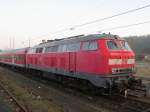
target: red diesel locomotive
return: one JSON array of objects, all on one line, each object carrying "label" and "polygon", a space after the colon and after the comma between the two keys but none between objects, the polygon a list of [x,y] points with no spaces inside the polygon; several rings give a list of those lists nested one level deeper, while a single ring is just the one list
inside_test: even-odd
[{"label": "red diesel locomotive", "polygon": [[[64,80],[72,82],[76,80],[80,83],[87,82],[98,88],[104,88],[108,89],[115,87],[121,87],[124,85],[129,85],[130,79],[134,78],[135,59],[135,55],[125,40],[115,35],[107,34],[95,34],[91,35],[86,36],[82,35],[68,38],[49,41],[27,49],[23,49],[22,55],[19,61],[16,60],[15,56],[19,55],[16,50],[10,51],[5,51],[0,53],[0,63],[10,64],[13,66],[19,65],[23,65],[24,68],[37,70],[39,72],[44,74],[41,75],[65,81]],[[9,60],[6,59],[9,57]],[[12,55],[17,54],[14,56]],[[118,89],[124,89],[120,88]]]}]

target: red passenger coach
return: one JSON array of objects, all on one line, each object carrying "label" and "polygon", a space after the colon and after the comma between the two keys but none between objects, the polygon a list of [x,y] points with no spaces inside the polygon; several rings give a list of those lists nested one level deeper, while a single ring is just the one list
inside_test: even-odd
[{"label": "red passenger coach", "polygon": [[[44,72],[46,72],[49,77],[53,76],[54,77],[58,78],[58,76],[65,77],[66,79],[66,77],[73,80],[80,80],[89,82],[95,86],[97,87],[110,88],[111,88],[123,82],[128,82],[131,77],[133,77],[134,73],[135,61],[135,56],[133,52],[130,48],[125,40],[115,35],[105,34],[92,34],[94,35],[83,36],[85,35],[68,38],[58,40],[54,40],[49,42],[43,43],[34,47],[29,48],[29,49],[26,56],[26,66],[31,69],[35,69]],[[49,73],[53,73],[53,75],[51,74]]]},{"label": "red passenger coach", "polygon": [[21,49],[9,50],[0,52],[0,63],[9,65],[19,67],[25,67],[26,65],[26,53],[28,48],[25,48]]}]

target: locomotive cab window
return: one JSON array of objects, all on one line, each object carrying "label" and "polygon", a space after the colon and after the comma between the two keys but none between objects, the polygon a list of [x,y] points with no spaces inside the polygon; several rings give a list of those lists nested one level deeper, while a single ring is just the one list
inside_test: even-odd
[{"label": "locomotive cab window", "polygon": [[82,50],[97,50],[98,49],[98,45],[97,41],[90,41],[86,42],[83,42],[82,46]]},{"label": "locomotive cab window", "polygon": [[122,49],[130,51],[132,50],[126,41],[120,41],[120,46],[121,44]]},{"label": "locomotive cab window", "polygon": [[107,41],[107,45],[110,50],[118,50],[119,48],[116,42],[114,41]]}]

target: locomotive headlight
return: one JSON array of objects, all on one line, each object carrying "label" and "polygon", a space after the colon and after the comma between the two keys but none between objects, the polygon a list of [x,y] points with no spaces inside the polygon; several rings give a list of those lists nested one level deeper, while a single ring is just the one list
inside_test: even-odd
[{"label": "locomotive headlight", "polygon": [[109,65],[115,65],[122,64],[122,59],[109,59],[108,62]]},{"label": "locomotive headlight", "polygon": [[135,64],[135,59],[128,59],[127,62],[127,64]]}]

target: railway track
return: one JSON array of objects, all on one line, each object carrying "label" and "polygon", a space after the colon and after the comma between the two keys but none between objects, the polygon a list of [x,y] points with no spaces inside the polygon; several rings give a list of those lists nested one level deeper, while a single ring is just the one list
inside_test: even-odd
[{"label": "railway track", "polygon": [[[103,96],[96,96],[89,94],[84,93],[80,91],[79,91],[75,88],[73,89],[72,87],[71,89],[65,86],[66,87],[62,86],[61,87],[58,83],[52,82],[56,84],[51,84],[53,83],[48,81],[50,80],[46,80],[40,81],[40,79],[37,80],[41,82],[45,85],[53,85],[55,87],[60,89],[64,91],[68,94],[68,93],[76,96],[79,96],[85,99],[86,100],[91,101],[91,102],[96,104],[97,105],[102,105],[103,101],[110,102],[107,104],[111,104],[111,103],[113,104],[108,106],[104,105],[104,107],[109,108],[110,108],[115,111],[120,112],[150,112],[150,100],[149,98],[137,97],[133,97],[131,96],[126,99],[125,99],[121,96],[115,96],[114,98]],[[30,90],[35,94],[36,94],[39,92],[36,90]],[[104,97],[106,98],[103,98]]]},{"label": "railway track", "polygon": [[134,100],[129,100],[127,101],[122,105],[120,109],[121,111],[119,112],[150,112],[150,105],[142,102],[138,102]]},{"label": "railway track", "polygon": [[[49,86],[50,85],[54,87],[54,88],[58,88],[64,91],[68,94],[68,93],[74,95],[79,96],[85,99],[86,100],[91,101],[91,102],[96,104],[97,105],[102,105],[103,101],[110,102],[107,104],[111,104],[112,102],[112,105],[104,105],[104,107],[109,108],[110,108],[115,111],[118,112],[150,112],[150,98],[146,98],[140,97],[130,96],[126,98],[128,99],[124,99],[124,97],[122,96],[116,96],[108,97],[99,95],[101,96],[95,96],[91,94],[86,94],[85,92],[79,91],[79,90],[75,88],[71,88],[67,86],[67,87],[63,85],[61,85],[54,81],[44,80],[46,79],[41,80],[41,79],[36,77],[36,79],[30,75],[29,77],[38,81],[45,85]],[[39,92],[36,88],[36,90],[30,90],[35,94],[37,94]],[[26,76],[27,76],[27,74],[23,74]]]},{"label": "railway track", "polygon": [[14,105],[12,106],[16,109],[13,109],[17,112],[32,112],[30,111],[18,101],[15,97],[5,86],[1,81],[0,83],[0,89],[1,93],[0,94],[2,94],[4,98],[8,99],[11,104],[12,105]]},{"label": "railway track", "polygon": [[[68,94],[71,94],[82,97],[83,98],[86,100],[87,100],[97,105],[103,105],[103,107],[108,108],[116,112],[150,112],[150,104],[148,103],[146,103],[142,101],[140,101],[136,99],[128,98],[128,100],[123,99],[125,100],[120,99],[116,100],[110,98],[110,99],[108,98],[96,97],[83,94],[70,90],[65,89],[67,90],[65,91],[70,93]],[[113,103],[110,105],[106,105],[102,104],[103,102],[104,101],[109,102],[108,104]],[[37,94],[38,92],[35,90],[29,90],[33,92],[33,94]],[[41,98],[45,98],[44,97],[41,97]],[[45,97],[46,98],[47,98],[49,97]]]}]

